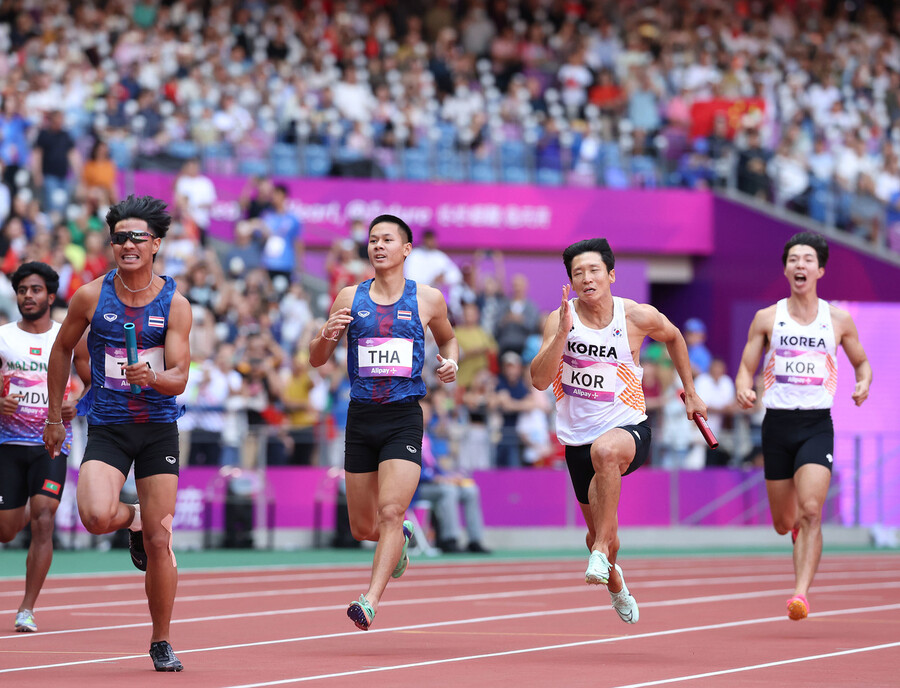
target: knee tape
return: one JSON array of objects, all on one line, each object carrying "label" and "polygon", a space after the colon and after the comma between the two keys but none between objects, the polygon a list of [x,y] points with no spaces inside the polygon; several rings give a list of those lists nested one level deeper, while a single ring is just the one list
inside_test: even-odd
[{"label": "knee tape", "polygon": [[172,528],[173,520],[173,516],[169,513],[161,520],[161,524],[168,533],[168,549],[172,562],[173,567],[177,569],[177,563],[173,548],[173,532]]}]

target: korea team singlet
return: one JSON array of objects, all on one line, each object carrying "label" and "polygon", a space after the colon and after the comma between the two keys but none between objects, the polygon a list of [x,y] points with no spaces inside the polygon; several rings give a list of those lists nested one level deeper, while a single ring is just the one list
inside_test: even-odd
[{"label": "korea team singlet", "polygon": [[553,388],[557,403],[557,436],[562,445],[579,446],[591,443],[608,430],[621,426],[637,424],[647,419],[645,401],[641,385],[643,369],[635,364],[629,346],[624,301],[619,297],[613,297],[613,319],[602,331],[590,328],[581,323],[575,308],[576,298],[570,301],[569,307],[573,317],[573,327],[568,336]]},{"label": "korea team singlet", "polygon": [[86,415],[90,424],[105,425],[129,423],[162,423],[175,421],[181,413],[174,396],[162,394],[148,386],[143,388],[140,394],[133,394],[123,372],[124,367],[127,363],[124,324],[130,322],[135,324],[139,362],[147,362],[158,373],[165,370],[164,346],[170,308],[176,286],[172,278],[164,276],[165,284],[154,300],[145,306],[133,307],[124,305],[116,294],[114,284],[115,273],[113,269],[104,278],[98,303],[92,319],[88,340],[92,373],[92,399],[90,408]]},{"label": "korea team singlet", "polygon": [[828,409],[832,407],[837,384],[837,369],[836,342],[828,301],[819,299],[817,317],[808,325],[802,325],[793,320],[788,313],[787,298],[777,301],[770,346],[764,358],[764,389],[763,404],[768,409],[800,410]]},{"label": "korea team singlet", "polygon": [[[0,415],[0,443],[27,445],[43,445],[44,424],[48,417],[48,398],[47,375],[49,355],[60,327],[59,323],[51,321],[51,328],[45,333],[35,334],[24,331],[14,322],[0,326],[0,358],[2,362],[3,384],[3,396],[21,395],[17,412],[12,415]],[[71,422],[65,422],[66,436],[62,449],[65,454],[70,454],[72,435]],[[65,396],[69,395],[71,384],[67,384]]]},{"label": "korea team singlet", "polygon": [[351,310],[353,319],[348,328],[348,371],[351,383],[351,399],[360,403],[380,404],[419,400],[427,391],[422,376],[424,360],[424,330],[419,317],[416,281],[406,280],[402,297],[392,305],[379,305],[372,300],[369,291],[374,279],[368,279],[357,286]]}]

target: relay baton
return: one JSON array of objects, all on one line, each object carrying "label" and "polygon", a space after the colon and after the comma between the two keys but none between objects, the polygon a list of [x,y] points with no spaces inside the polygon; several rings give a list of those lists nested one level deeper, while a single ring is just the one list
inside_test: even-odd
[{"label": "relay baton", "polygon": [[[124,326],[126,345],[126,349],[127,361],[129,365],[134,364],[138,362],[138,358],[135,328],[134,323],[125,323]],[[130,384],[132,394],[139,394],[142,388],[136,384]]]},{"label": "relay baton", "polygon": [[[695,411],[692,416],[694,421],[708,445],[712,449],[716,449],[719,445],[717,439],[704,418]],[[680,395],[683,402],[685,402],[685,395],[683,391]]]}]

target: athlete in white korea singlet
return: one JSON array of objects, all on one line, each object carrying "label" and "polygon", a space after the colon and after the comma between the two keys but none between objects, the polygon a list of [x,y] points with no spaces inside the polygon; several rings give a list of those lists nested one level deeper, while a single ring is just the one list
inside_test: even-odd
[{"label": "athlete in white korea singlet", "polygon": [[811,233],[800,233],[792,237],[784,248],[782,260],[791,291],[789,297],[757,312],[752,322],[736,380],[737,400],[742,407],[751,408],[757,400],[753,376],[765,351],[762,379],[762,402],[766,409],[762,430],[762,443],[767,489],[774,528],[780,534],[793,533],[795,582],[794,594],[787,602],[788,616],[795,620],[805,619],[809,612],[808,591],[812,583],[822,552],[821,514],[830,483],[834,448],[834,431],[830,412],[837,385],[837,347],[842,346],[853,366],[856,380],[853,398],[858,406],[867,398],[872,372],[850,314],[817,297],[817,282],[824,275],[829,246],[821,236]]},{"label": "athlete in white korea singlet", "polygon": [[566,448],[566,459],[573,486],[588,527],[586,542],[591,553],[585,575],[586,583],[607,585],[614,609],[625,623],[638,622],[639,608],[624,582],[621,568],[616,562],[620,542],[617,533],[617,512],[622,476],[634,471],[647,459],[651,440],[641,385],[640,348],[646,335],[665,344],[684,385],[688,418],[695,412],[706,418],[706,407],[694,390],[687,347],[679,330],[653,306],[611,296],[610,285],[615,281],[614,256],[606,239],[590,239],[573,244],[564,251],[563,258],[576,298],[569,301],[570,285],[563,286],[561,306],[548,317],[541,348],[531,365],[532,383],[541,391],[552,384],[557,401],[557,435]]}]

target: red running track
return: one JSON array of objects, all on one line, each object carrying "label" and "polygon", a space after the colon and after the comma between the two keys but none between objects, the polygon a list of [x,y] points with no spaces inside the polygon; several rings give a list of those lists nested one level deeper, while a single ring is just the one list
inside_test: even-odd
[{"label": "red running track", "polygon": [[561,686],[622,687],[679,685],[744,687],[749,686],[900,686],[900,555],[829,556],[826,552],[810,595],[812,615],[800,623],[786,619],[785,604],[793,583],[790,554],[667,559],[627,558],[620,561],[641,611],[639,624],[624,625],[610,607],[606,589],[582,583],[586,559],[509,561],[487,559],[432,562],[414,560],[403,579],[391,583],[370,632],[357,631],[345,614],[347,604],[365,590],[369,569],[361,567],[182,572],[171,641],[186,669],[181,674],[157,675],[146,653],[150,630],[141,574],[49,578],[36,615],[40,633],[24,634],[10,632],[22,581],[0,580],[0,685],[127,687],[174,685],[223,688],[310,684],[328,686],[475,686],[508,687]]}]

